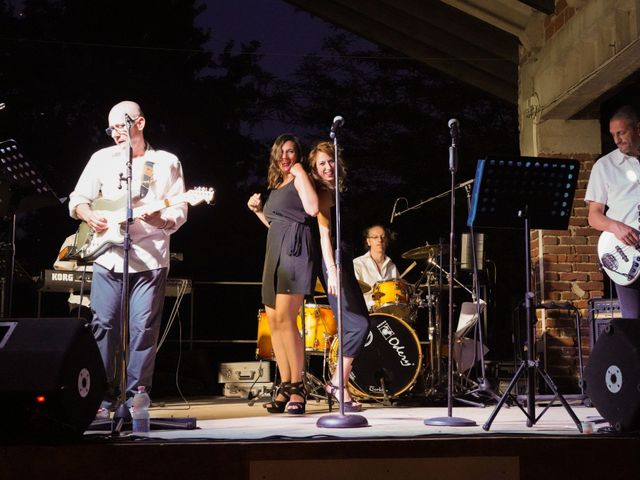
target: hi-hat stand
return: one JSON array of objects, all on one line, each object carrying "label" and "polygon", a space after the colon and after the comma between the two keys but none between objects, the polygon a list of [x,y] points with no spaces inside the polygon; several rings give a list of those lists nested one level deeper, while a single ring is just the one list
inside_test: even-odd
[{"label": "hi-hat stand", "polygon": [[[578,160],[546,159],[528,157],[521,157],[514,159],[492,158],[478,162],[468,225],[501,228],[522,228],[525,242],[524,272],[525,276],[525,302],[527,329],[527,359],[523,360],[500,400],[482,428],[487,431],[504,403],[509,399],[526,415],[528,428],[535,425],[550,406],[550,404],[536,417],[535,387],[536,373],[540,376],[558,399],[578,428],[582,433],[581,423],[546,371],[541,367],[535,351],[535,328],[536,320],[534,308],[535,295],[531,288],[531,267],[530,234],[531,228],[542,229],[567,230],[579,171]],[[511,393],[518,381],[524,374],[527,380],[527,411]]]}]

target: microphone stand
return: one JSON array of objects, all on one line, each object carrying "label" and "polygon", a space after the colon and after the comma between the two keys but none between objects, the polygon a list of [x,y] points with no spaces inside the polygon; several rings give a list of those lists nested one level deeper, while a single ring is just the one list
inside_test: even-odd
[{"label": "microphone stand", "polygon": [[355,428],[368,426],[367,420],[364,416],[358,415],[345,415],[344,410],[344,388],[343,341],[342,308],[342,275],[341,252],[341,220],[340,211],[339,166],[338,144],[337,133],[338,126],[335,119],[330,135],[333,140],[334,153],[335,185],[336,245],[337,290],[337,303],[338,349],[339,398],[339,402],[340,406],[338,414],[331,414],[325,415],[319,418],[316,425],[321,428]]},{"label": "microphone stand", "polygon": [[[406,199],[405,197],[401,197],[397,198],[394,204],[394,208],[392,214],[390,223],[393,223],[393,219],[406,213],[410,211],[418,209],[434,200],[445,197],[450,194],[452,190],[448,190],[446,191],[422,201],[417,204],[410,207],[408,206],[403,210],[396,212],[395,209],[397,202],[401,199]],[[471,179],[464,182],[460,183],[453,188],[456,190],[467,186],[473,184],[474,180],[475,179]]]},{"label": "microphone stand", "polygon": [[477,425],[475,421],[458,417],[453,417],[452,413],[453,405],[453,319],[454,315],[453,302],[453,298],[455,271],[454,253],[455,241],[455,193],[456,187],[455,178],[458,160],[458,155],[456,142],[458,137],[457,120],[451,119],[449,124],[452,141],[449,151],[449,169],[451,177],[450,200],[450,228],[449,257],[448,292],[449,296],[448,313],[448,362],[447,377],[448,381],[447,394],[447,398],[448,410],[447,417],[436,417],[424,420],[424,425],[435,426],[450,426],[454,427],[467,426],[473,426]]},{"label": "microphone stand", "polygon": [[118,434],[126,422],[131,422],[132,418],[126,403],[129,329],[129,277],[130,225],[133,221],[132,196],[132,172],[133,146],[131,140],[131,129],[133,122],[129,116],[125,114],[125,122],[127,126],[127,150],[126,175],[120,174],[120,188],[124,180],[126,187],[126,219],[124,223],[123,234],[124,239],[123,246],[123,265],[121,299],[121,305],[120,309],[121,315],[120,327],[121,331],[121,341],[119,354],[120,370],[120,390],[115,413],[113,419],[112,434]]}]

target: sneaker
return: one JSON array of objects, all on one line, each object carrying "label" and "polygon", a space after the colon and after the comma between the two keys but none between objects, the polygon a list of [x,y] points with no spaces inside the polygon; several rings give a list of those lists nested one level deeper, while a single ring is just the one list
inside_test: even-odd
[{"label": "sneaker", "polygon": [[110,413],[108,409],[103,407],[100,407],[97,412],[96,415],[95,419],[98,420],[108,420],[110,417]]}]

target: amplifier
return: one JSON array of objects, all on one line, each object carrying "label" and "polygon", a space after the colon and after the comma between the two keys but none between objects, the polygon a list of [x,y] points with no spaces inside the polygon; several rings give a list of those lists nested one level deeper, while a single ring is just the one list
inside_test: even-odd
[{"label": "amplifier", "polygon": [[611,319],[617,318],[621,318],[620,304],[617,298],[604,299],[593,299],[589,300],[588,315],[590,330],[590,345],[592,349],[595,343],[602,332]]}]

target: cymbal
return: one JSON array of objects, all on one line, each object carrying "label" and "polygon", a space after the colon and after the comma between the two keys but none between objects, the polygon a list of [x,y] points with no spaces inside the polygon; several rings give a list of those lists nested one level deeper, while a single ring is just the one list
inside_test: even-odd
[{"label": "cymbal", "polygon": [[440,245],[426,245],[420,247],[414,248],[403,253],[402,258],[409,260],[420,260],[427,259],[435,257],[439,254],[440,250]]},{"label": "cymbal", "polygon": [[[316,293],[324,294],[326,293],[319,279],[317,277],[314,289],[315,294]],[[357,282],[362,292],[362,293],[366,293],[370,291],[372,287],[368,284],[359,280],[357,280]]]}]

